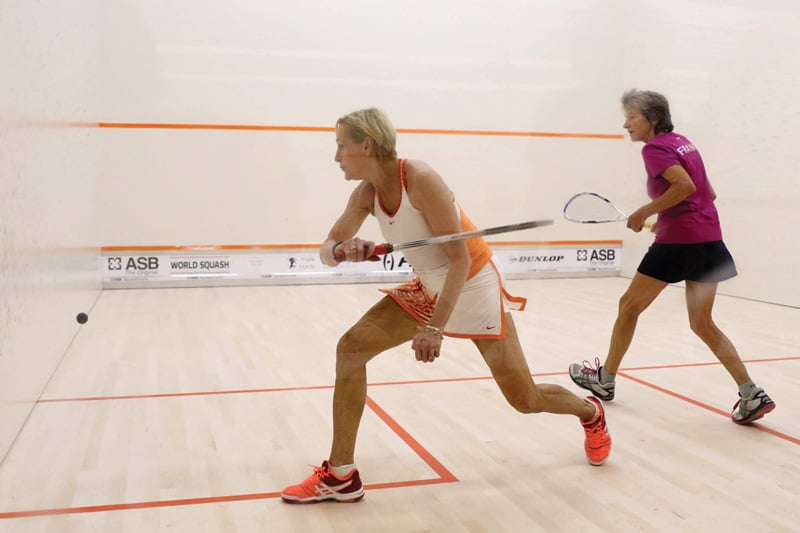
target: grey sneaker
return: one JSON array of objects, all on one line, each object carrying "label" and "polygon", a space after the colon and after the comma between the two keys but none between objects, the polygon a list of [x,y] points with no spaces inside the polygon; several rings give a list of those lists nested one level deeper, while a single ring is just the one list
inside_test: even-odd
[{"label": "grey sneaker", "polygon": [[569,374],[573,382],[577,385],[589,391],[596,397],[604,401],[610,401],[614,399],[615,391],[615,386],[613,382],[608,384],[601,384],[599,381],[599,371],[601,367],[599,358],[596,358],[594,368],[587,360],[581,364],[575,363],[569,366]]},{"label": "grey sneaker", "polygon": [[762,388],[757,388],[751,399],[742,399],[740,393],[740,398],[733,407],[733,410],[731,418],[734,423],[741,425],[745,425],[761,418],[774,409],[776,405],[769,397]]}]

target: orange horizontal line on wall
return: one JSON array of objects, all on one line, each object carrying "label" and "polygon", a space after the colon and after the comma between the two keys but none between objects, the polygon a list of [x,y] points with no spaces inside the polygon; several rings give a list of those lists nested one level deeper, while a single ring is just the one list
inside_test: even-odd
[{"label": "orange horizontal line on wall", "polygon": [[102,252],[139,251],[184,251],[247,250],[291,249],[316,249],[320,248],[321,244],[265,244],[237,245],[160,245],[128,246],[106,246],[102,247]]},{"label": "orange horizontal line on wall", "polygon": [[560,240],[558,241],[509,241],[497,242],[487,241],[490,246],[519,246],[534,245],[538,246],[545,245],[562,245],[566,246],[577,245],[621,245],[623,240]]},{"label": "orange horizontal line on wall", "polygon": [[[249,250],[274,250],[319,249],[321,244],[244,244],[240,245],[234,244],[232,245],[150,245],[128,246],[104,246],[100,249],[105,253],[110,252],[177,251],[226,251]],[[530,246],[553,245],[622,245],[622,240],[569,240],[565,241],[519,241],[489,242],[489,246]]]},{"label": "orange horizontal line on wall", "polygon": [[625,137],[621,134],[578,133],[554,132],[536,132],[512,131],[463,130],[431,129],[408,129],[398,128],[397,133],[422,134],[459,135],[486,136],[499,136],[532,137],[567,138],[617,139],[622,139]]},{"label": "orange horizontal line on wall", "polygon": [[123,123],[99,122],[97,127],[104,128],[143,129],[173,129],[196,130],[235,130],[258,131],[299,131],[322,132],[335,132],[335,127],[293,126],[248,125],[203,124],[179,124],[157,123]]},{"label": "orange horizontal line on wall", "polygon": [[[319,132],[335,132],[335,127],[296,126],[284,125],[237,125],[215,124],[189,124],[100,122],[96,125],[101,128],[144,129],[172,129],[195,130],[229,130],[252,131],[288,131]],[[494,131],[490,130],[425,129],[411,128],[398,128],[397,132],[403,134],[461,135],[484,136],[540,137],[561,138],[621,139],[625,137],[621,134],[579,133],[557,132]]]}]

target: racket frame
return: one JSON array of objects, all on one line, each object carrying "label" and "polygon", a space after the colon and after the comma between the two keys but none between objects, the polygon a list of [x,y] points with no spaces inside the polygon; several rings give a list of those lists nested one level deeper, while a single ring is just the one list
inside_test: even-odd
[{"label": "racket frame", "polygon": [[[375,255],[384,255],[395,251],[437,244],[441,244],[445,243],[490,235],[519,231],[539,227],[549,226],[555,222],[551,219],[541,219],[499,226],[431,237],[398,243],[381,243],[376,245],[374,252]],[[344,252],[337,249],[335,255],[337,260],[344,260]]]},{"label": "racket frame", "polygon": [[[627,221],[628,215],[621,210],[610,200],[595,192],[585,191],[573,195],[565,204],[562,211],[563,217],[570,222],[589,224],[606,223],[623,221]],[[596,198],[609,206],[617,213],[617,217],[602,219],[578,219],[568,215],[567,211],[570,205],[578,198],[587,196]],[[646,222],[642,225],[647,228],[652,228],[652,223]]]}]

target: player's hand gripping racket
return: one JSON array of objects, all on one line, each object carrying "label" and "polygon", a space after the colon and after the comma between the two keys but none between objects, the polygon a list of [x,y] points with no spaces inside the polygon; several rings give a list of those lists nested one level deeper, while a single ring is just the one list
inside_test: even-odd
[{"label": "player's hand gripping racket", "polygon": [[[553,219],[543,219],[476,230],[432,237],[400,243],[381,243],[376,245],[374,253],[375,256],[388,254],[394,251],[455,241],[464,240],[476,237],[519,231],[532,228],[553,225]],[[336,249],[335,258],[340,261],[345,260],[345,254],[343,250]]]},{"label": "player's hand gripping racket", "polygon": [[[563,216],[567,221],[590,224],[623,221],[627,220],[628,216],[608,199],[594,192],[583,192],[574,195],[567,201],[563,209]],[[652,230],[653,224],[649,222],[645,222],[644,227]]]}]

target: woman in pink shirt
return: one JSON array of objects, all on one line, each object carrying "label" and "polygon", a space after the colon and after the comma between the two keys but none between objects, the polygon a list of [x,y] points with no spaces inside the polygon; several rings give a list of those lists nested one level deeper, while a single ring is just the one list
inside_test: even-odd
[{"label": "woman in pink shirt", "polygon": [[762,389],[754,384],[733,344],[711,319],[718,283],[737,275],[735,264],[723,241],[719,218],[714,202],[716,195],[709,181],[699,151],[686,137],[674,132],[667,99],[657,92],[634,90],[624,93],[621,100],[625,118],[623,126],[629,133],[631,140],[645,142],[642,152],[647,178],[647,191],[651,201],[633,212],[628,218],[627,227],[636,232],[641,231],[647,218],[658,215],[654,228],[655,240],[642,260],[627,290],[620,300],[618,316],[614,326],[607,356],[603,365],[597,358],[594,366],[587,363],[570,365],[569,373],[574,382],[604,401],[613,400],[615,392],[615,376],[624,355],[631,343],[639,316],[669,284],[684,281],[690,327],[709,347],[738,385],[740,398],[733,407],[732,420],[738,424],[749,424],[774,409],[775,404]]}]

